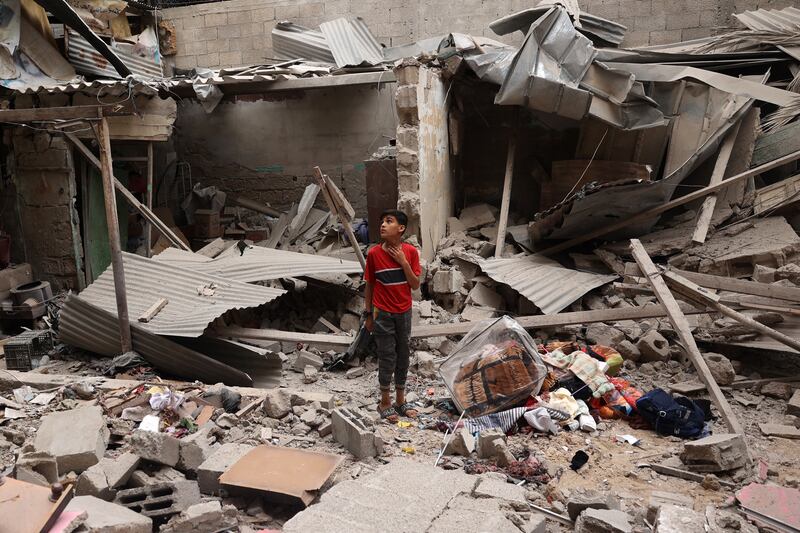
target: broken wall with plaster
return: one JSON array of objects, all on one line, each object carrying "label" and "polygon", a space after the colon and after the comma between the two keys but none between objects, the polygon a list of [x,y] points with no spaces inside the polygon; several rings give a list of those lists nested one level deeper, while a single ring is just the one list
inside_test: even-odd
[{"label": "broken wall with plaster", "polygon": [[[164,9],[159,12],[161,16],[175,25],[178,53],[167,61],[179,68],[190,69],[198,66],[210,68],[262,63],[273,56],[271,32],[277,22],[287,20],[314,29],[322,22],[345,16],[361,16],[380,43],[388,46],[395,46],[455,32],[487,37],[517,45],[523,40],[520,32],[500,37],[489,29],[488,24],[499,18],[533,6],[537,3],[517,0],[496,0],[492,1],[458,0],[448,2],[446,8],[435,0],[367,2],[352,0],[227,0],[229,1]],[[666,2],[655,0],[582,0],[578,3],[586,12],[613,20],[629,28],[622,47],[655,45],[694,39],[710,35],[713,29],[735,25],[731,13],[762,8],[779,9],[797,4],[790,0],[676,0]]]},{"label": "broken wall with plaster", "polygon": [[[218,186],[226,191],[267,203],[279,209],[287,209],[301,198],[304,188],[313,181],[313,167],[317,166],[334,179],[353,206],[358,217],[366,217],[365,159],[395,136],[394,88],[393,84],[348,86],[235,97],[235,101],[224,100],[208,115],[198,102],[185,100],[179,104],[175,138],[179,159],[190,163],[192,182]],[[325,203],[320,196],[317,203],[322,209]]]},{"label": "broken wall with plaster", "polygon": [[78,214],[74,204],[76,196],[75,174],[72,152],[64,138],[28,128],[15,128],[12,133],[13,153],[11,174],[13,182],[5,184],[7,191],[16,191],[16,201],[3,204],[16,209],[9,213],[4,209],[2,220],[4,227],[12,227],[12,263],[29,262],[32,266],[34,278],[50,282],[54,291],[79,288],[78,273],[82,268],[80,262],[82,245],[78,225]]}]

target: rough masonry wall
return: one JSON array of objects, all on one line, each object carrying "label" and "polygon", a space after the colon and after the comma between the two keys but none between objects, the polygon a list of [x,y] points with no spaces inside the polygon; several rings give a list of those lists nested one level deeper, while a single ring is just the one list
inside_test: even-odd
[{"label": "rough masonry wall", "polygon": [[[175,138],[179,159],[190,163],[193,182],[220,186],[223,190],[268,203],[279,209],[286,209],[299,200],[305,187],[313,181],[312,173],[314,166],[319,166],[340,186],[359,216],[366,217],[365,159],[395,136],[394,83],[380,85],[376,84],[274,93],[222,102],[208,115],[197,102],[185,100],[179,104]],[[317,204],[326,210],[321,196]]]},{"label": "rough masonry wall", "polygon": [[17,206],[20,223],[20,234],[12,234],[12,240],[23,242],[24,257],[13,257],[14,261],[26,261],[31,264],[35,278],[50,282],[53,290],[78,289],[78,276],[82,246],[77,226],[78,214],[74,207],[75,191],[75,180],[72,153],[63,137],[54,137],[45,132],[31,130],[27,128],[16,128],[13,133],[14,163],[13,177],[17,195]]},{"label": "rough masonry wall", "polygon": [[[455,0],[445,3],[433,0],[331,0],[323,2],[312,0],[229,0],[221,2],[165,9],[160,15],[176,24],[178,54],[169,60],[178,68],[235,66],[262,62],[273,57],[271,32],[277,21],[288,20],[314,29],[322,22],[342,16],[361,16],[379,41],[388,47],[455,32],[482,35],[513,44],[520,44],[522,36],[519,32],[503,37],[496,36],[488,27],[489,23],[503,16],[536,5],[536,0]],[[609,18],[627,26],[628,32],[623,46],[655,45],[708,36],[713,29],[733,25],[732,13],[761,8],[784,8],[798,2],[787,0],[580,0],[581,8],[590,13]]]}]

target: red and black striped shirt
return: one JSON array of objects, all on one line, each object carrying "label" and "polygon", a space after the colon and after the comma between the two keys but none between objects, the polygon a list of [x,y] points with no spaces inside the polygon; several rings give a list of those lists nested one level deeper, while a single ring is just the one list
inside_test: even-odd
[{"label": "red and black striped shirt", "polygon": [[[385,251],[381,245],[375,245],[368,251],[364,276],[365,281],[373,284],[373,306],[385,311],[393,313],[403,313],[409,310],[412,305],[411,290],[402,267]],[[419,276],[421,271],[418,250],[412,245],[402,242],[402,249],[415,275]]]}]

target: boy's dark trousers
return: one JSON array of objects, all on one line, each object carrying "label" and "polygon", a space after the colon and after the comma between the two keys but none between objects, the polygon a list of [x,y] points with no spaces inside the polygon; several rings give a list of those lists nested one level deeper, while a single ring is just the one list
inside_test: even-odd
[{"label": "boy's dark trousers", "polygon": [[409,366],[410,353],[409,348],[412,313],[410,309],[403,313],[391,313],[383,310],[377,309],[374,319],[373,335],[377,346],[378,360],[378,376],[380,388],[387,391],[390,387],[393,374],[396,389],[404,389]]}]

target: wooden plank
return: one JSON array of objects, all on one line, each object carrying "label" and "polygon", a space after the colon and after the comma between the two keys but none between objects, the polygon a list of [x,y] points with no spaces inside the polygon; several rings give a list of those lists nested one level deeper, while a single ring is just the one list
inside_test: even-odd
[{"label": "wooden plank", "polygon": [[599,248],[592,252],[613,272],[620,276],[625,276],[625,264],[615,253]]},{"label": "wooden plank", "polygon": [[95,105],[89,105],[87,106],[55,107],[45,108],[11,109],[4,109],[0,110],[0,122],[22,123],[36,121],[64,120],[85,119],[97,119],[98,117],[114,115],[133,115],[133,109],[126,105],[113,106]]},{"label": "wooden plank", "polygon": [[161,298],[152,305],[152,306],[143,312],[138,318],[138,322],[149,323],[169,302],[167,298]]},{"label": "wooden plank", "polygon": [[710,292],[704,288],[671,271],[665,271],[663,275],[664,281],[674,290],[701,307],[709,307],[764,335],[772,338],[800,352],[800,341],[788,336],[765,325],[721,303],[720,297]]},{"label": "wooden plank", "polygon": [[642,271],[646,276],[658,299],[665,308],[669,319],[678,335],[683,347],[698,373],[699,378],[705,385],[713,401],[730,431],[737,434],[744,435],[744,429],[737,418],[711,373],[697,346],[688,322],[662,276],[661,272],[654,264],[639,240],[633,238],[630,245],[633,256]]},{"label": "wooden plank", "polygon": [[632,224],[648,219],[674,208],[703,198],[709,194],[717,192],[733,185],[741,181],[758,175],[762,173],[800,159],[800,149],[777,160],[752,168],[747,171],[731,177],[716,185],[711,185],[678,198],[619,221],[586,233],[582,236],[571,239],[537,252],[543,255],[551,255],[562,251],[617,230],[625,228]]},{"label": "wooden plank", "polygon": [[121,353],[126,353],[132,351],[132,345],[125,282],[124,268],[123,264],[115,195],[112,181],[114,180],[112,166],[110,136],[106,119],[101,118],[96,128],[99,143],[100,157],[106,217],[108,228],[108,236],[111,252],[111,261],[114,281],[115,295],[119,323],[121,346]]},{"label": "wooden plank", "polygon": [[513,177],[515,158],[516,136],[513,131],[509,137],[506,165],[501,203],[500,217],[496,237],[496,246],[494,256],[496,258],[500,258],[505,244],[506,233],[508,221],[509,208]]},{"label": "wooden plank", "polygon": [[[714,185],[722,183],[738,133],[741,122],[737,122],[736,124],[727,135],[721,147],[718,155],[709,181],[709,185]],[[697,244],[701,244],[705,242],[717,201],[717,194],[712,194],[706,197],[699,211],[695,230],[691,241]]]},{"label": "wooden plank", "polygon": [[280,217],[282,213],[279,211],[254,200],[233,194],[228,196],[232,202],[241,207],[273,217]]},{"label": "wooden plank", "polygon": [[781,287],[763,283],[707,274],[692,272],[676,269],[671,269],[671,271],[703,287],[765,297],[792,302],[800,302],[800,288],[792,287]]},{"label": "wooden plank", "polygon": [[756,142],[751,162],[752,166],[760,165],[781,157],[790,152],[800,150],[800,122],[794,122],[769,133],[760,136]]},{"label": "wooden plank", "polygon": [[[153,143],[148,141],[147,150],[147,155],[146,159],[147,163],[147,170],[146,201],[146,205],[148,209],[152,211],[154,170],[154,164]],[[146,219],[144,230],[145,240],[145,249],[147,258],[152,256],[152,240],[151,223]]]},{"label": "wooden plank", "polygon": [[207,405],[203,407],[195,420],[195,422],[198,426],[202,426],[210,420],[215,410],[213,406]]},{"label": "wooden plank", "polygon": [[[357,258],[363,269],[367,268],[364,256],[353,232],[350,223],[351,218],[347,219],[348,213],[345,208],[338,203],[343,200],[349,206],[342,194],[329,178],[323,174],[319,167],[314,167],[315,178],[324,196],[329,208],[338,218],[353,248]],[[342,197],[337,199],[337,195]]]},{"label": "wooden plank", "polygon": [[326,319],[324,317],[320,316],[317,320],[326,327],[332,332],[336,334],[338,334],[342,333],[342,330]]},{"label": "wooden plank", "polygon": [[[184,242],[162,221],[146,206],[137,200],[116,177],[112,174],[113,182],[115,187],[123,196],[129,204],[133,207],[161,233],[166,238],[175,246],[186,251],[191,251],[191,248]],[[97,168],[101,168],[100,162],[83,142],[70,132],[64,132],[66,137],[82,154],[85,158]]]},{"label": "wooden plank", "polygon": [[768,186],[755,191],[754,208],[754,214],[760,215],[776,209],[800,201],[800,173]]}]

